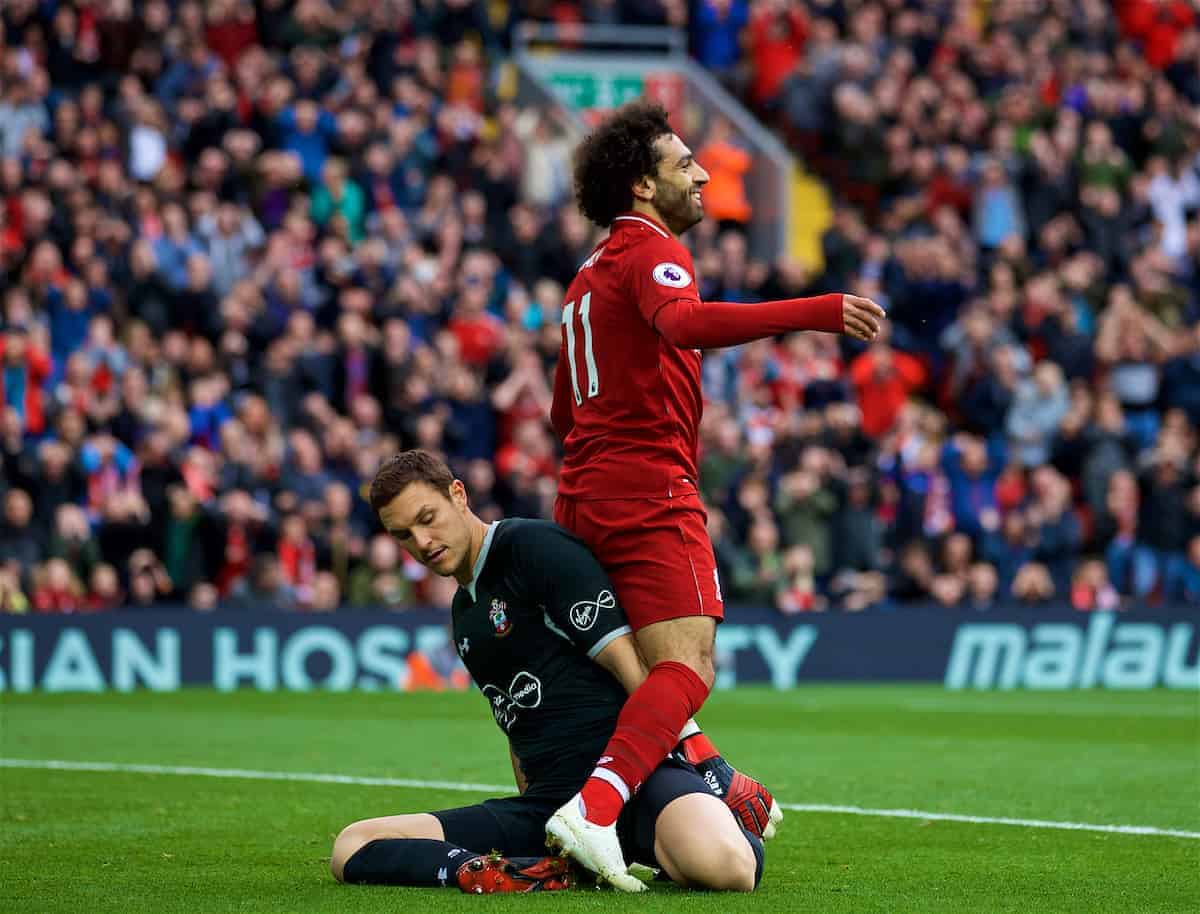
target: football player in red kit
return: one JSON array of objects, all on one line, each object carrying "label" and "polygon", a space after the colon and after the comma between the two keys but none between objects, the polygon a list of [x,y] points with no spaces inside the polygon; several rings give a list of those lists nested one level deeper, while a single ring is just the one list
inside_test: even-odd
[{"label": "football player in red kit", "polygon": [[671,127],[662,107],[641,100],[622,107],[584,140],[575,156],[574,185],[582,214],[611,232],[585,261],[567,291],[562,314],[562,338],[551,417],[565,452],[554,519],[587,544],[605,567],[627,612],[649,674],[623,707],[615,732],[586,784],[546,825],[549,838],[585,865],[606,876],[625,869],[613,825],[623,805],[677,743],[748,828],[769,838],[782,815],[768,790],[729,766],[691,719],[706,699],[715,677],[713,658],[716,625],[724,615],[720,584],[697,485],[697,436],[702,410],[701,351],[802,330],[836,332],[871,341],[885,312],[870,299],[840,294],[758,303],[700,302],[691,256],[678,237],[703,218],[701,190],[709,177]]}]

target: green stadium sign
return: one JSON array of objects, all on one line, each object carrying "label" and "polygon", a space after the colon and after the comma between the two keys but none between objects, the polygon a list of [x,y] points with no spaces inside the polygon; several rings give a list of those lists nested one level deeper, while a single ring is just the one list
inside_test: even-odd
[{"label": "green stadium sign", "polygon": [[583,73],[575,71],[560,71],[548,74],[548,81],[553,91],[563,104],[575,111],[613,108],[644,95],[645,81],[642,73]]}]

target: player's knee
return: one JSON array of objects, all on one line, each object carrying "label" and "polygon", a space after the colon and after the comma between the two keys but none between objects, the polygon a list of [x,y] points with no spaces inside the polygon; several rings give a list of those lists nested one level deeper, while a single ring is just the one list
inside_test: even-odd
[{"label": "player's knee", "polygon": [[692,668],[710,691],[714,687],[716,673],[714,657],[711,651],[701,654],[695,658]]},{"label": "player's knee", "polygon": [[690,651],[677,659],[690,669],[702,680],[709,691],[713,688],[716,673],[713,652],[702,649]]},{"label": "player's knee", "polygon": [[692,668],[703,681],[710,691],[713,687],[716,675],[715,662],[715,640],[711,639],[706,641],[702,640],[692,645],[691,655],[689,662]]},{"label": "player's knee", "polygon": [[715,681],[715,663],[712,651],[701,647],[690,647],[679,651],[674,655],[662,659],[684,664],[703,681],[707,689],[711,691]]},{"label": "player's knee", "polygon": [[688,667],[711,689],[715,680],[715,621],[708,617],[679,619],[650,625],[638,633],[638,647],[648,667],[652,669],[659,664],[668,661],[682,664]]},{"label": "player's knee", "polygon": [[757,863],[754,853],[745,839],[740,834],[716,842],[719,848],[718,857],[719,865],[712,888],[725,891],[750,892],[755,888]]},{"label": "player's knee", "polygon": [[338,882],[344,882],[344,867],[353,855],[372,839],[366,827],[367,823],[363,821],[358,821],[344,828],[335,839],[330,860],[330,869],[333,876]]},{"label": "player's knee", "polygon": [[756,886],[757,859],[747,841],[740,835],[715,835],[704,841],[703,850],[693,847],[693,852],[677,862],[687,883],[695,887],[718,891],[751,892]]}]

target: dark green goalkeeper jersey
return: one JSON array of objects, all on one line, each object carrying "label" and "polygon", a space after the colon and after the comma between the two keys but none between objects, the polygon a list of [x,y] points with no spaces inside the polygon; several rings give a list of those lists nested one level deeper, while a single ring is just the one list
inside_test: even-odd
[{"label": "dark green goalkeeper jersey", "polygon": [[610,737],[627,694],[618,682],[591,658],[630,629],[606,573],[584,544],[552,522],[514,518],[492,523],[475,564],[472,585],[458,588],[452,607],[453,634],[458,653],[488,702],[498,725],[506,734],[529,782],[529,794],[570,796],[583,783]]}]

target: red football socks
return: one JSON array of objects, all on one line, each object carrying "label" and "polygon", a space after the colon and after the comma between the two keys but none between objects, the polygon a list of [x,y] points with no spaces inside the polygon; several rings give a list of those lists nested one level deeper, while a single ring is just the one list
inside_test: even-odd
[{"label": "red football socks", "polygon": [[623,795],[617,787],[605,780],[602,775],[607,773],[605,769],[598,768],[596,773],[589,777],[581,791],[584,817],[590,822],[603,826],[611,825],[618,817],[628,796],[627,791]]},{"label": "red football socks", "polygon": [[708,686],[689,666],[675,661],[666,661],[655,665],[642,685],[629,696],[618,719],[617,726],[595,770],[581,791],[585,818],[594,824],[605,826],[615,823],[624,804],[677,744],[681,729],[702,705],[709,692]]}]

